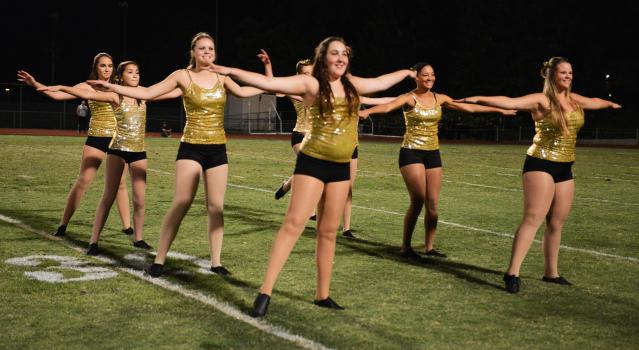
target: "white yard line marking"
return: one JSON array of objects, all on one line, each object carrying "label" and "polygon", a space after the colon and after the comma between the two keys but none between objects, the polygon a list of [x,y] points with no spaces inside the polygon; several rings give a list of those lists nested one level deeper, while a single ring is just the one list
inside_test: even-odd
[{"label": "white yard line marking", "polygon": [[[560,248],[567,250],[575,251],[589,254],[599,256],[635,262],[639,262],[639,259],[635,258],[599,252],[597,251],[561,245]],[[447,225],[460,228],[466,229],[472,231],[492,234],[498,236],[511,238],[515,237],[512,234],[483,229],[446,221],[441,219],[437,222]],[[404,214],[392,211],[378,209],[359,206],[353,205],[354,208],[362,209],[380,212],[388,214],[400,216],[404,216]],[[541,240],[533,240],[537,243],[541,244]],[[423,219],[423,216],[419,218]]]},{"label": "white yard line marking", "polygon": [[[463,184],[470,186],[488,188],[507,191],[520,192],[523,190],[497,186],[493,186],[460,181],[443,180],[443,182]],[[606,203],[612,203],[622,205],[639,206],[639,203],[626,202],[602,199],[587,197],[582,197],[576,196],[577,199],[584,199],[597,202]],[[358,169],[358,173],[371,173],[382,176],[401,176],[401,174],[395,173],[388,173],[372,171],[366,171]],[[46,149],[33,147],[22,147],[41,151],[45,151],[48,153],[56,153],[65,155],[78,156],[78,154],[74,154],[56,151],[52,152]],[[168,175],[173,175],[173,173],[150,168],[147,171]],[[256,156],[251,156],[254,158],[261,158],[283,162],[287,162],[280,159]],[[237,155],[249,157],[250,156],[237,153],[233,153]],[[267,191],[262,189],[255,189],[259,191]],[[488,167],[493,167],[495,166],[485,166]],[[511,169],[509,168],[502,168],[505,169]],[[633,167],[638,169],[639,167]],[[497,168],[501,168],[501,167],[494,167]]]},{"label": "white yard line marking", "polygon": [[[150,283],[213,307],[219,311],[236,320],[243,322],[264,332],[294,343],[306,349],[331,349],[323,345],[298,335],[290,333],[281,327],[269,323],[263,320],[259,320],[251,317],[238,309],[234,306],[219,300],[212,296],[199,291],[191,290],[162,278],[152,278],[146,275],[141,271],[126,267],[119,266],[114,260],[101,256],[96,256],[95,258],[108,264],[113,266],[119,270]],[[16,219],[0,214],[0,220],[6,222],[43,237],[51,239],[47,233],[36,229]],[[65,240],[55,239],[68,248],[84,253],[84,249]]]},{"label": "white yard line marking", "polygon": [[515,174],[511,174],[501,173],[497,172],[496,175],[503,176],[514,177],[518,177],[520,176]]}]

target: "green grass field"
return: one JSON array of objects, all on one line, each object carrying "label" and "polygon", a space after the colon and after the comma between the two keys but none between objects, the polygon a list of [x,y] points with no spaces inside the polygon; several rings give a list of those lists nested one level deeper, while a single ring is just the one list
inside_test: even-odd
[{"label": "green grass field", "polygon": [[[567,287],[542,283],[543,259],[539,242],[534,243],[522,268],[522,291],[516,295],[505,293],[501,279],[509,258],[511,242],[522,213],[521,168],[527,146],[443,145],[444,181],[441,196],[437,248],[449,254],[449,259],[404,260],[398,255],[403,215],[409,200],[397,168],[398,144],[361,142],[359,172],[354,191],[353,229],[357,239],[338,238],[331,296],[348,309],[339,313],[314,306],[315,274],[315,234],[310,223],[295,248],[277,284],[267,317],[259,322],[246,316],[262,280],[272,239],[282,221],[288,197],[275,202],[273,192],[293,169],[294,159],[288,141],[231,139],[228,144],[230,171],[225,207],[225,236],[222,263],[234,273],[229,279],[200,272],[197,262],[207,265],[206,213],[201,187],[171,250],[181,254],[167,261],[168,275],[160,279],[147,278],[140,270],[154,258],[135,249],[123,233],[114,208],[101,238],[102,257],[94,258],[83,255],[104,181],[102,168],[71,222],[65,240],[53,240],[42,235],[57,228],[67,194],[77,174],[83,137],[52,137],[0,136],[0,349],[100,349],[335,348],[496,349],[561,348],[588,349],[639,348],[639,152],[635,149],[579,148],[575,166],[576,196],[570,217],[564,228],[559,271],[575,285]],[[149,162],[145,239],[155,247],[161,222],[172,198],[177,139],[147,139]],[[414,248],[423,249],[423,226],[418,225],[414,239]],[[66,283],[42,282],[42,277],[63,279]],[[105,279],[81,280],[97,275]]]}]

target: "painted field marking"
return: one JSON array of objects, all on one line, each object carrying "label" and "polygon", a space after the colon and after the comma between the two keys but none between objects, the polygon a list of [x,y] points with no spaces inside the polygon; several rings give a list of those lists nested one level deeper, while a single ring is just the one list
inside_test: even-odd
[{"label": "painted field marking", "polygon": [[[152,278],[141,271],[127,267],[119,266],[117,262],[112,259],[100,255],[93,257],[107,264],[112,265],[117,269],[128,274],[150,283],[213,307],[219,311],[236,320],[243,322],[264,332],[288,341],[307,349],[331,349],[322,344],[289,332],[279,326],[271,324],[263,320],[255,319],[244,313],[234,306],[219,300],[212,296],[199,291],[190,290],[176,283],[171,282],[163,278]],[[14,225],[22,229],[36,234],[43,237],[50,239],[45,231],[38,230],[16,219],[0,214],[0,220]],[[85,251],[82,247],[60,239],[54,239],[63,245],[74,250],[84,253]]]}]

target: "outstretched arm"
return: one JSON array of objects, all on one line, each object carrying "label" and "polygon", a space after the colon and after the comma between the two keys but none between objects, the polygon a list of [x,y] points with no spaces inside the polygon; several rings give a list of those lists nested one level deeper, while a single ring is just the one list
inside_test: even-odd
[{"label": "outstretched arm", "polygon": [[415,77],[415,71],[405,69],[379,76],[375,78],[363,78],[355,76],[350,76],[349,78],[357,90],[360,95],[363,95],[385,90],[409,77]]},{"label": "outstretched arm", "polygon": [[44,92],[63,92],[72,96],[75,98],[79,98],[87,100],[99,101],[104,102],[109,102],[117,105],[119,102],[119,98],[117,94],[108,92],[99,92],[80,88],[61,85],[56,85],[54,86],[45,86],[37,89],[37,91]]},{"label": "outstretched arm", "polygon": [[571,98],[575,100],[583,109],[588,109],[593,110],[609,108],[618,109],[622,106],[618,104],[611,101],[606,100],[598,98],[590,98],[579,95],[575,93],[571,93]]},{"label": "outstretched arm", "polygon": [[479,104],[505,109],[532,111],[540,109],[546,104],[547,98],[541,93],[536,93],[520,97],[514,98],[503,96],[476,96],[455,100],[452,102]]},{"label": "outstretched arm", "polygon": [[442,94],[438,94],[442,102],[441,105],[446,108],[460,111],[468,113],[499,113],[505,116],[516,116],[517,111],[513,109],[504,109],[496,107],[479,105],[475,104],[462,103],[454,102],[453,99],[446,95]]},{"label": "outstretched arm", "polygon": [[234,81],[229,77],[224,77],[224,85],[227,90],[233,94],[239,97],[249,97],[261,94],[266,91],[250,86],[241,86]]},{"label": "outstretched arm", "polygon": [[[47,86],[37,81],[34,77],[24,70],[17,71],[17,80],[23,82],[28,85],[36,89],[36,90]],[[76,96],[60,91],[45,91],[37,90],[42,92],[49,97],[55,100],[71,100],[77,98]],[[75,86],[79,87],[86,84],[80,83]]]},{"label": "outstretched arm", "polygon": [[361,118],[368,118],[372,114],[388,113],[401,107],[406,104],[411,105],[412,99],[411,94],[405,94],[398,97],[392,101],[388,103],[378,105],[369,109],[361,110],[358,113]]},{"label": "outstretched arm", "polygon": [[172,92],[177,88],[180,87],[179,80],[180,74],[184,74],[181,69],[174,72],[162,81],[149,87],[135,87],[118,85],[98,80],[89,80],[87,83],[99,90],[107,91],[137,99],[146,100],[152,100],[162,95]]},{"label": "outstretched arm", "polygon": [[310,94],[316,94],[319,89],[319,84],[314,78],[304,75],[298,75],[286,77],[268,77],[264,75],[236,68],[232,68],[218,65],[214,65],[213,71],[221,74],[230,76],[234,79],[263,90],[275,93],[280,93],[288,95],[298,95],[303,97]]}]

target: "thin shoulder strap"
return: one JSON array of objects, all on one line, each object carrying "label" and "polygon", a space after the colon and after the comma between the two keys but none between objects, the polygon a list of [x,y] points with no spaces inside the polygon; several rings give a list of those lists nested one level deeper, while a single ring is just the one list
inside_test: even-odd
[{"label": "thin shoulder strap", "polygon": [[216,73],[217,82],[216,86],[219,85],[223,85],[222,79],[225,77],[223,77],[221,78],[220,76],[216,71],[215,75]]},{"label": "thin shoulder strap", "polygon": [[434,91],[433,94],[436,104],[437,104],[437,99],[436,94]]},{"label": "thin shoulder strap", "polygon": [[413,98],[416,103],[418,103],[418,101],[414,93],[412,91],[410,94],[412,98]]},{"label": "thin shoulder strap", "polygon": [[193,82],[188,69],[189,68],[185,69],[186,72],[189,79],[191,83]]}]

